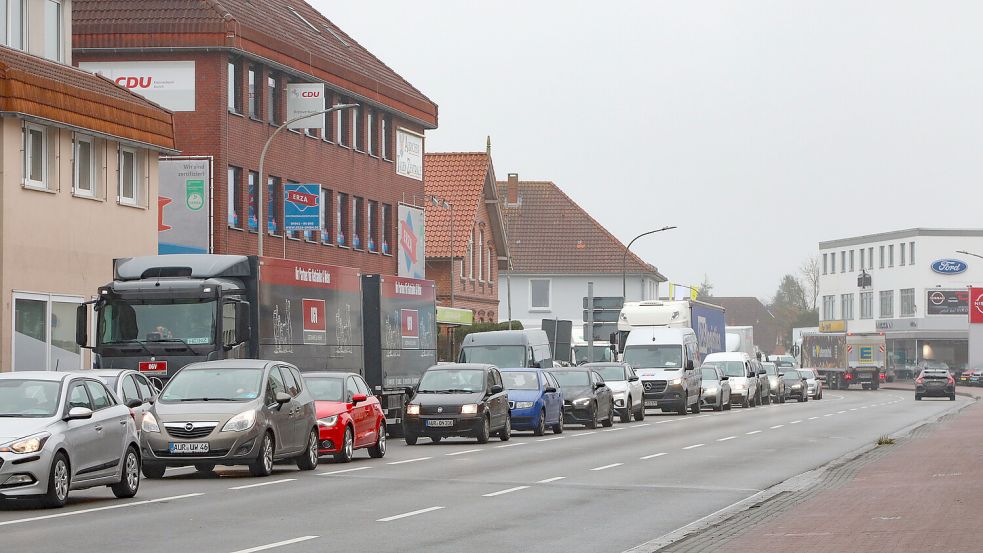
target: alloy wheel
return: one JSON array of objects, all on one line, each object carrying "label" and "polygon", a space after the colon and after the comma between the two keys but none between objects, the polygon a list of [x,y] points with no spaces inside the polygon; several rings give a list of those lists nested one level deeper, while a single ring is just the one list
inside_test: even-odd
[{"label": "alloy wheel", "polygon": [[263,445],[264,449],[263,456],[263,462],[264,468],[267,473],[272,472],[273,468],[273,447],[272,440],[268,433],[264,440]]},{"label": "alloy wheel", "polygon": [[318,450],[318,435],[316,431],[312,431],[309,440],[309,449],[308,454],[310,463],[315,466],[318,464],[319,455]]},{"label": "alloy wheel", "polygon": [[54,488],[56,496],[59,501],[66,501],[69,491],[69,478],[67,464],[61,459],[57,459],[55,469],[53,475],[55,482]]},{"label": "alloy wheel", "polygon": [[378,437],[377,446],[379,451],[384,455],[386,451],[386,431],[385,422],[381,422],[378,431]]},{"label": "alloy wheel", "polygon": [[139,484],[139,463],[136,455],[133,451],[129,451],[126,458],[125,467],[127,484],[130,490],[136,490]]},{"label": "alloy wheel", "polygon": [[350,428],[346,430],[344,441],[345,439],[344,448],[346,457],[350,459],[353,457],[353,437]]}]

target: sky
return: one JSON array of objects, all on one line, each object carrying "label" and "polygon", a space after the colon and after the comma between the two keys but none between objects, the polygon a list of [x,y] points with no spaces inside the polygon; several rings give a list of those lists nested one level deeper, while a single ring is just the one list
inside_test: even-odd
[{"label": "sky", "polygon": [[819,241],[915,227],[980,227],[983,185],[983,3],[971,1],[658,1],[500,0],[481,2],[431,0],[307,1],[439,105],[439,128],[426,134],[426,151],[482,151],[490,134],[496,175],[502,180],[513,171],[525,180],[552,180],[625,244],[638,233],[672,224],[679,229],[643,237],[631,248],[675,283],[696,285],[708,277],[716,295],[772,298],[784,273],[797,274],[802,263],[817,253]]}]

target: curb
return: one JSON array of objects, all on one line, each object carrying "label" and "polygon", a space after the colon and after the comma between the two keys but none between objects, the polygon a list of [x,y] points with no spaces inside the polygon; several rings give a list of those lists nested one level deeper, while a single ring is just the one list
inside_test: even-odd
[{"label": "curb", "polygon": [[[881,386],[880,389],[913,393],[915,390],[908,388],[901,388],[885,386]],[[959,396],[970,398],[977,400],[981,397],[967,392],[958,391],[958,386],[955,393],[958,397]]]}]

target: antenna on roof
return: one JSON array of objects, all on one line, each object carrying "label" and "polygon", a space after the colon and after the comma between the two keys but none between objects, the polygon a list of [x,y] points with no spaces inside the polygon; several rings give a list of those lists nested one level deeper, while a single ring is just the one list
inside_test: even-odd
[{"label": "antenna on roof", "polygon": [[486,152],[489,156],[491,153],[491,140],[490,135],[487,135],[486,142]]}]

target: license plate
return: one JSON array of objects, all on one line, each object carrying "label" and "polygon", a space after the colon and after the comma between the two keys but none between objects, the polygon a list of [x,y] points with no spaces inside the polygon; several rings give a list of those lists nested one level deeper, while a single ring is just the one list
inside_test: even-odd
[{"label": "license plate", "polygon": [[207,453],[209,450],[209,443],[205,442],[192,442],[188,443],[169,443],[169,452],[173,454],[196,454]]},{"label": "license plate", "polygon": [[427,420],[425,424],[429,427],[451,427],[455,424],[453,420]]},{"label": "license plate", "polygon": [[657,401],[659,400],[645,400],[645,406],[648,407],[657,407],[659,402]]}]

